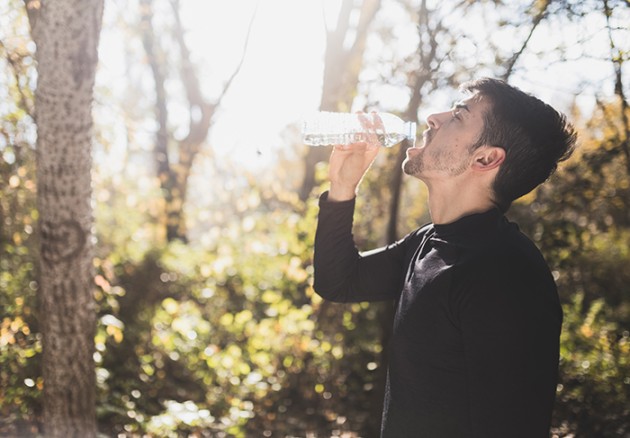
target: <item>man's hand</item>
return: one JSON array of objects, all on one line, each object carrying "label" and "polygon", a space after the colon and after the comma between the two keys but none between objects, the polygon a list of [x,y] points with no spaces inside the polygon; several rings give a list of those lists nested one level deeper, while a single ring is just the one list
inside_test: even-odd
[{"label": "man's hand", "polygon": [[380,133],[384,134],[384,130],[382,121],[376,113],[372,113],[372,120],[362,113],[357,114],[366,133],[366,141],[354,143],[347,145],[339,145],[335,146],[331,155],[329,165],[329,177],[331,184],[328,199],[332,201],[342,201],[349,200],[355,197],[357,188],[361,180],[374,160],[381,147],[378,135]]}]

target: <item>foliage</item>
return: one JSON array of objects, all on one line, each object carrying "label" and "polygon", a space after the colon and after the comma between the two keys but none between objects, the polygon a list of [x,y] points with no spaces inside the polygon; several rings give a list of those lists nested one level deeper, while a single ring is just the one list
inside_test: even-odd
[{"label": "foliage", "polygon": [[35,156],[34,147],[34,126],[29,111],[32,106],[32,91],[30,78],[33,72],[33,60],[25,21],[5,4],[0,11],[4,17],[13,19],[7,23],[7,30],[15,36],[9,41],[0,41],[0,119],[0,436],[7,432],[25,434],[37,430],[36,423],[40,407],[39,402],[43,383],[39,366],[41,347],[41,336],[38,330],[36,302],[37,280],[37,247],[36,226],[38,215],[35,206],[36,183],[34,179]]},{"label": "foliage", "polygon": [[103,428],[124,433],[154,433],[165,428],[240,436],[262,430],[270,434],[341,429],[359,430],[369,411],[368,404],[380,346],[371,341],[379,335],[370,327],[376,313],[365,305],[343,306],[333,309],[314,295],[311,286],[311,253],[315,214],[314,201],[305,209],[268,209],[273,199],[263,199],[255,186],[243,193],[249,207],[238,221],[230,221],[215,235],[210,247],[175,243],[147,252],[140,261],[126,259],[123,255],[109,254],[98,261],[99,273],[97,280],[101,327],[96,339],[98,354],[97,373],[102,396],[99,413]]},{"label": "foliage", "polygon": [[558,387],[555,417],[558,433],[573,433],[578,436],[624,437],[630,435],[630,425],[628,421],[630,410],[628,403],[630,399],[630,333],[627,326],[613,322],[608,309],[603,298],[597,299],[588,306],[584,306],[584,293],[578,293],[573,298],[572,302],[565,305],[565,317],[561,342],[560,383]]}]

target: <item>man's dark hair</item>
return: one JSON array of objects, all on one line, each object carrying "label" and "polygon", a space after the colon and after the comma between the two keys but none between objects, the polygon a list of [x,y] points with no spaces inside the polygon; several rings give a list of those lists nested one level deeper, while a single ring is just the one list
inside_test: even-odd
[{"label": "man's dark hair", "polygon": [[488,99],[491,106],[484,116],[484,128],[474,148],[486,145],[504,148],[506,155],[505,160],[501,165],[493,185],[494,201],[503,212],[507,211],[513,201],[529,192],[546,180],[557,168],[558,163],[569,158],[575,147],[577,135],[573,126],[567,121],[565,116],[541,100],[522,91],[501,80],[489,78],[483,78],[466,83],[461,86],[462,91],[471,93],[478,92],[480,96]]}]

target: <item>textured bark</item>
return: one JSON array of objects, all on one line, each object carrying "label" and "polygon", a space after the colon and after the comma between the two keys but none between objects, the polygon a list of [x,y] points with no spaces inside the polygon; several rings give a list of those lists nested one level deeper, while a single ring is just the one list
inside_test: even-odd
[{"label": "textured bark", "polygon": [[96,437],[94,361],[95,307],[93,296],[93,275],[91,230],[93,225],[91,201],[91,134],[92,122],[91,107],[97,60],[97,48],[102,18],[103,0],[42,0],[40,4],[29,3],[33,39],[37,45],[38,83],[35,98],[35,110],[38,133],[37,154],[38,203],[41,239],[39,296],[41,308],[40,320],[43,337],[44,417],[44,436],[49,437]]}]

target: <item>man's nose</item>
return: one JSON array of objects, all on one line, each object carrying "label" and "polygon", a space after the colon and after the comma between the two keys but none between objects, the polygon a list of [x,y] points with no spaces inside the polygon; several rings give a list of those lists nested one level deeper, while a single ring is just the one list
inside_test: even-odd
[{"label": "man's nose", "polygon": [[430,129],[435,129],[439,128],[444,121],[446,116],[450,113],[447,112],[442,112],[444,113],[436,113],[430,114],[427,118],[427,123]]}]

